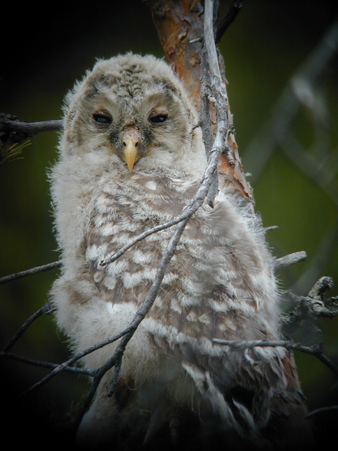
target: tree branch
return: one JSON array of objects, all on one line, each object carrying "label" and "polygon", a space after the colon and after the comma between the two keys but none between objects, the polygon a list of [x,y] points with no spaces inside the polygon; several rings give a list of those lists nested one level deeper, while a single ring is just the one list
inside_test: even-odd
[{"label": "tree branch", "polygon": [[20,272],[5,276],[1,278],[0,279],[0,284],[2,284],[28,276],[58,268],[62,266],[62,261],[57,261],[48,264],[28,269]]},{"label": "tree branch", "polygon": [[11,133],[18,133],[23,134],[28,136],[25,137],[30,137],[42,132],[55,131],[62,129],[63,124],[61,120],[52,120],[36,122],[21,122],[17,120],[11,120],[6,118],[0,118],[0,132]]},{"label": "tree branch", "polygon": [[36,312],[28,318],[25,322],[19,329],[16,333],[8,342],[3,349],[4,353],[5,352],[9,351],[17,341],[24,333],[30,326],[33,322],[44,314],[49,314],[53,313],[54,309],[51,304],[52,303],[48,302]]},{"label": "tree branch", "polygon": [[[45,368],[56,368],[60,365],[53,363],[49,362],[45,362],[38,360],[28,358],[14,354],[8,352],[0,351],[0,358],[6,358],[17,361],[34,366]],[[78,367],[64,366],[62,369],[63,371],[70,372],[82,375],[93,376],[93,371]],[[20,395],[23,396],[32,390],[30,389]]]},{"label": "tree branch", "polygon": [[16,116],[10,114],[0,113],[0,164],[11,159],[20,153],[24,147],[31,143],[28,139],[39,133],[49,131],[60,130],[62,127],[62,120],[54,120],[38,122],[20,122]]},{"label": "tree branch", "polygon": [[274,270],[277,271],[282,268],[303,261],[307,258],[307,255],[305,251],[299,251],[301,252],[296,252],[279,258],[275,260]]},{"label": "tree branch", "polygon": [[[96,344],[74,355],[66,361],[60,364],[53,364],[53,371],[46,376],[27,390],[25,394],[29,393],[34,390],[46,383],[58,374],[68,368],[72,368],[70,365],[81,359],[87,355],[101,348],[118,340],[122,337],[130,332],[130,326],[129,326],[113,337]],[[99,371],[100,372],[101,368],[89,371],[88,375],[95,377]]]},{"label": "tree branch", "polygon": [[242,3],[235,0],[233,0],[228,12],[226,15],[219,23],[216,34],[215,39],[217,45],[220,41],[222,37],[229,27],[234,21],[239,13],[242,7]]}]

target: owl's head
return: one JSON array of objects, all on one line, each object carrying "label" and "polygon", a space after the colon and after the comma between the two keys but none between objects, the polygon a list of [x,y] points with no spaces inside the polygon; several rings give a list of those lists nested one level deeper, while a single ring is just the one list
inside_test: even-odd
[{"label": "owl's head", "polygon": [[90,152],[104,152],[115,159],[122,168],[132,171],[135,165],[141,167],[148,161],[178,161],[191,145],[197,122],[197,115],[186,94],[181,82],[166,63],[152,56],[142,56],[131,54],[126,54],[106,60],[99,60],[93,68],[66,98],[64,133],[65,152],[79,155]]}]

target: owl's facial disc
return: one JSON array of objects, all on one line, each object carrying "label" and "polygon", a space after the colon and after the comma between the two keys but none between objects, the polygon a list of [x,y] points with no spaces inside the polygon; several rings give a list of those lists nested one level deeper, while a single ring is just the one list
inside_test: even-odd
[{"label": "owl's facial disc", "polygon": [[133,126],[129,126],[123,131],[122,138],[122,142],[123,146],[121,154],[121,158],[126,162],[128,167],[131,172],[134,166],[134,165],[140,158],[140,146],[141,134],[140,130]]}]

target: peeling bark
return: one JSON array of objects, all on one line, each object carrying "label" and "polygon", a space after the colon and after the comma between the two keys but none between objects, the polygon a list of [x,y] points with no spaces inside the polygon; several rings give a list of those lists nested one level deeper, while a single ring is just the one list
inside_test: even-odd
[{"label": "peeling bark", "polygon": [[[156,29],[167,60],[171,65],[183,83],[196,109],[200,112],[201,84],[201,56],[204,48],[203,29],[203,17],[204,9],[202,1],[184,0],[179,1],[169,0],[149,0],[148,2]],[[254,200],[251,186],[246,179],[238,151],[238,147],[233,131],[233,117],[228,105],[229,135],[228,135],[230,155],[222,154],[218,170],[220,183],[238,191],[242,197],[253,204]],[[222,55],[218,52],[219,64],[223,80],[226,84],[225,67]],[[211,115],[214,119],[214,111]]]}]

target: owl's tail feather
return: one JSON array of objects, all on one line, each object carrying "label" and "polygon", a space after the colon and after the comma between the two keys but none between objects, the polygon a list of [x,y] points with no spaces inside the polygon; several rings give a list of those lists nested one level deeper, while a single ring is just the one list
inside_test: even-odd
[{"label": "owl's tail feather", "polygon": [[[184,362],[182,365],[185,370],[191,377],[194,381],[199,392],[203,398],[208,400],[216,413],[223,420],[224,428],[227,429],[233,429],[242,437],[247,439],[250,435],[251,438],[258,438],[259,432],[252,415],[246,407],[233,399],[232,400],[233,405],[231,407],[222,394],[218,389],[213,382],[209,372],[203,370],[192,364]],[[236,415],[240,422],[236,420],[234,409],[236,409]]]}]

